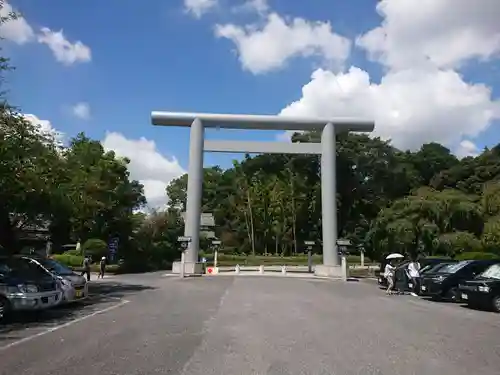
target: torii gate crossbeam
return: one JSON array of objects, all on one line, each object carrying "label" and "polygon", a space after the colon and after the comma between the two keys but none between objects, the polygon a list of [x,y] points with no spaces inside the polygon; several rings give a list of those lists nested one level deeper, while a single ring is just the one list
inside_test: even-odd
[{"label": "torii gate crossbeam", "polygon": [[[316,267],[315,274],[323,276],[341,276],[339,264],[337,246],[336,167],[336,134],[349,131],[370,132],[374,130],[374,122],[370,121],[346,118],[321,119],[315,118],[300,118],[281,116],[275,116],[164,112],[151,112],[152,125],[190,127],[190,140],[185,235],[192,239],[186,252],[185,274],[201,274],[202,266],[198,260],[203,176],[203,151],[216,152],[310,154],[321,154],[322,221],[323,255],[323,264]],[[216,128],[275,130],[292,130],[301,131],[322,130],[321,143],[256,142],[238,141],[204,141],[204,128]]]}]

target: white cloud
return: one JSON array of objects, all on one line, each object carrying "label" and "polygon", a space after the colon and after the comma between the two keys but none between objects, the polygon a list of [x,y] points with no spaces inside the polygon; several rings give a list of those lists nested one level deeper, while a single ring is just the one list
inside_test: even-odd
[{"label": "white cloud", "polygon": [[465,61],[473,58],[488,59],[497,55],[500,51],[500,0],[483,0],[479,1],[461,0],[383,0],[377,4],[377,11],[384,19],[381,25],[361,37],[357,43],[368,51],[371,57],[392,68],[405,68],[419,66],[430,63],[439,67],[456,67]]},{"label": "white cloud", "polygon": [[415,149],[425,142],[436,141],[451,146],[456,145],[461,141],[463,136],[474,137],[487,128],[499,114],[500,102],[492,100],[490,89],[483,84],[467,84],[459,74],[452,70],[440,70],[436,68],[410,69],[387,73],[378,84],[371,82],[368,73],[358,68],[352,67],[348,72],[339,74],[320,69],[313,72],[311,81],[302,88],[302,97],[282,110],[281,115],[332,117],[357,117],[374,119],[376,123],[375,134],[387,139],[392,139],[395,145],[399,147]]},{"label": "white cloud", "polygon": [[[282,110],[281,115],[315,116],[328,117],[345,116],[375,119],[376,125],[374,134],[392,140],[396,147],[416,149],[423,143],[433,141],[440,142],[454,150],[459,156],[472,155],[478,151],[472,140],[500,117],[500,101],[494,98],[490,88],[484,84],[466,82],[459,69],[466,62],[471,63],[496,58],[500,49],[500,2],[496,0],[481,0],[481,6],[467,0],[382,0],[376,8],[383,18],[381,25],[368,32],[357,40],[357,44],[368,51],[371,58],[383,64],[387,71],[380,81],[374,82],[368,73],[354,66],[341,74],[321,69],[314,71],[310,82],[303,86],[301,98]],[[288,137],[290,133],[279,136]]]},{"label": "white cloud", "polygon": [[262,16],[263,15],[267,14],[269,10],[269,6],[267,0],[247,0],[246,2],[241,5],[233,7],[233,11],[238,12],[254,12]]},{"label": "white cloud", "polygon": [[86,120],[90,119],[91,115],[90,108],[89,104],[84,102],[80,102],[72,106],[71,110],[73,115],[81,119]]},{"label": "white cloud", "polygon": [[[78,62],[87,62],[91,61],[91,49],[80,41],[77,41],[73,43],[66,39],[62,30],[56,32],[46,27],[42,27],[35,39],[35,33],[31,25],[21,16],[7,21],[0,25],[0,37],[11,41],[21,45],[37,40],[39,43],[47,45],[53,53],[57,61],[67,65],[71,65]],[[10,4],[4,0],[0,0],[0,6],[3,2],[3,5],[0,9],[0,17],[6,17],[14,10]]]},{"label": "white cloud", "polygon": [[333,32],[331,26],[328,22],[310,22],[301,18],[295,18],[291,22],[287,22],[276,13],[272,13],[267,16],[266,23],[260,28],[255,26],[242,27],[232,24],[216,25],[215,32],[217,37],[229,39],[236,45],[241,63],[243,68],[255,74],[263,73],[282,68],[289,59],[299,56],[305,57],[318,56],[328,63],[339,65],[343,63],[349,56],[351,44],[349,40]]},{"label": "white cloud", "polygon": [[455,152],[456,155],[460,158],[466,157],[469,156],[477,156],[479,153],[478,147],[472,142],[468,140],[463,140],[459,145]]},{"label": "white cloud", "polygon": [[80,41],[77,41],[73,43],[66,39],[63,33],[63,30],[57,31],[53,31],[46,27],[43,27],[40,34],[38,36],[38,42],[47,45],[53,53],[57,61],[65,65],[71,65],[78,62],[87,62],[91,61],[91,49]]},{"label": "white cloud", "polygon": [[218,0],[184,0],[184,6],[186,11],[194,16],[194,17],[199,18],[203,15],[208,12],[214,8],[218,5]]},{"label": "white cloud", "polygon": [[169,159],[161,154],[157,149],[155,142],[144,138],[136,139],[129,139],[119,133],[111,132],[106,134],[105,138],[102,142],[103,146],[106,150],[113,150],[117,156],[129,158],[131,161],[128,167],[132,178],[140,181],[144,186],[145,193],[149,206],[155,208],[160,208],[164,207],[168,200],[165,189],[170,181],[186,173],[175,158]]},{"label": "white cloud", "polygon": [[57,145],[62,146],[64,141],[64,133],[58,131],[54,128],[49,120],[41,120],[36,116],[32,114],[23,114],[24,118],[30,122],[43,134],[53,138]]},{"label": "white cloud", "polygon": [[[18,16],[16,19],[12,19],[0,25],[0,37],[9,40],[18,44],[24,44],[33,40],[34,36],[34,32],[32,28],[28,23],[22,16]],[[4,18],[9,16],[14,10],[10,4],[6,0],[0,1],[0,17]]]}]

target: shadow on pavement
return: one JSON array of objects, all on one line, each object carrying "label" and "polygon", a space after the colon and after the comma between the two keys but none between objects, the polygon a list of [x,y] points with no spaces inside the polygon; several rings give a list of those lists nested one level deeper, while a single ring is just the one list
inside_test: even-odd
[{"label": "shadow on pavement", "polygon": [[495,314],[497,314],[491,307],[482,305],[472,305],[461,303],[460,306],[461,307],[465,309],[476,311],[480,311]]},{"label": "shadow on pavement", "polygon": [[61,305],[45,310],[33,312],[14,313],[0,322],[0,343],[22,338],[19,334],[22,331],[29,335],[29,332],[44,330],[67,323],[73,320],[78,319],[114,305],[120,302],[119,300],[129,295],[148,290],[156,289],[149,286],[113,282],[97,283],[89,283],[89,296],[87,299],[69,304]]},{"label": "shadow on pavement", "polygon": [[89,293],[93,298],[100,297],[104,298],[108,297],[115,298],[122,298],[128,295],[133,294],[147,290],[152,290],[156,288],[144,285],[123,283],[111,281],[112,282],[105,282],[97,283],[89,282]]}]

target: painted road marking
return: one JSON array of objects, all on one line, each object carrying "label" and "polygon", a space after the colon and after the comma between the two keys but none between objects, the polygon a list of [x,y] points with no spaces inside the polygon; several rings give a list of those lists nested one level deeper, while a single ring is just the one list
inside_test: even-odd
[{"label": "painted road marking", "polygon": [[21,339],[8,344],[4,346],[0,347],[0,352],[27,342],[50,333],[54,332],[85,320],[92,317],[102,314],[106,313],[112,310],[120,307],[130,302],[131,301],[125,300],[121,300],[121,302],[116,305],[111,306],[93,313],[76,319],[71,321],[51,328],[35,334]]}]

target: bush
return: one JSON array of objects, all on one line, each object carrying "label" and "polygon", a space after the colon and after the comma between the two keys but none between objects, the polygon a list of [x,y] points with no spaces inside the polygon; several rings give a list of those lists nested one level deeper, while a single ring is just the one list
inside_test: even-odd
[{"label": "bush", "polygon": [[496,260],[496,259],[500,260],[500,256],[499,256],[495,254],[483,252],[465,252],[460,254],[455,257],[456,260]]},{"label": "bush", "polygon": [[57,261],[67,266],[72,268],[77,267],[81,267],[83,263],[83,256],[79,255],[73,255],[66,253],[62,253],[64,254],[56,254],[52,255],[52,258]]},{"label": "bush", "polygon": [[107,256],[108,251],[106,242],[102,240],[98,239],[87,239],[82,246],[83,253],[87,255],[90,255],[94,261],[100,259],[104,256]]},{"label": "bush", "polygon": [[72,250],[65,251],[63,254],[74,256],[83,256],[81,250],[72,249]]},{"label": "bush", "polygon": [[[263,256],[265,255],[249,256],[224,254],[218,253],[218,266],[234,266],[238,264],[242,266],[254,266],[265,265],[270,266],[275,265],[306,266],[308,263],[308,259],[307,255],[301,255],[285,257],[271,255]],[[356,255],[349,255],[347,261],[351,264],[360,264],[360,256]],[[322,264],[322,255],[318,254],[312,254],[312,264]],[[213,265],[214,255],[200,252],[200,259],[205,256],[208,263]],[[372,261],[367,257],[365,257],[365,264],[368,264]]]},{"label": "bush", "polygon": [[438,239],[438,249],[440,253],[450,255],[454,255],[461,252],[470,253],[474,253],[482,251],[482,245],[480,240],[474,236],[474,234],[467,232],[462,232],[458,231],[456,232],[446,233],[441,235]]},{"label": "bush", "polygon": [[[79,255],[71,255],[69,250],[68,252],[61,254],[56,254],[52,255],[53,259],[65,265],[71,269],[76,272],[81,272],[83,269],[83,256]],[[112,265],[106,265],[106,272],[112,274],[119,273],[123,271],[119,265],[114,264]],[[91,272],[99,272],[99,264],[91,264]]]}]

